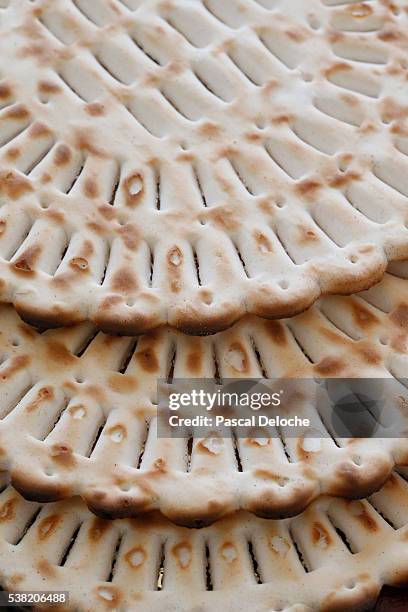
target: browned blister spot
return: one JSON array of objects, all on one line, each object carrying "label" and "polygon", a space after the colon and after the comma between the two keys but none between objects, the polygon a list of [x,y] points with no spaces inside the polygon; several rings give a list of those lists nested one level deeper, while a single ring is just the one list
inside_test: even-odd
[{"label": "browned blister spot", "polygon": [[2,100],[9,99],[12,95],[12,90],[9,84],[5,83],[0,83],[0,99]]},{"label": "browned blister spot", "polygon": [[186,359],[186,363],[187,369],[191,374],[197,374],[201,371],[203,358],[203,351],[198,348],[192,350],[188,352]]},{"label": "browned blister spot", "polygon": [[390,320],[397,326],[405,330],[408,330],[408,304],[402,303],[395,308],[389,316]]},{"label": "browned blister spot", "polygon": [[55,94],[56,94],[62,91],[62,88],[57,84],[51,81],[44,80],[40,80],[38,84],[38,88],[39,92],[46,95]]},{"label": "browned blister spot", "polygon": [[122,185],[122,189],[124,193],[127,206],[134,206],[140,203],[144,195],[145,191],[144,181],[143,177],[141,173],[133,173],[125,179]]},{"label": "browned blister spot", "polygon": [[2,118],[3,119],[20,121],[27,120],[31,117],[30,113],[26,106],[22,104],[15,104],[4,111]]},{"label": "browned blister spot", "polygon": [[31,360],[28,355],[18,355],[12,359],[11,363],[6,367],[2,369],[0,376],[0,380],[5,381],[12,378],[14,374],[28,366]]},{"label": "browned blister spot", "polygon": [[358,303],[359,302],[351,301],[352,315],[357,325],[363,328],[367,328],[379,322],[379,319],[367,308]]},{"label": "browned blister spot", "polygon": [[49,516],[40,521],[38,525],[37,530],[38,536],[40,540],[44,540],[51,536],[54,531],[61,520],[61,516],[56,514]]},{"label": "browned blister spot", "polygon": [[369,513],[363,503],[354,501],[346,502],[349,507],[351,511],[351,515],[367,530],[371,532],[378,531],[379,528],[377,523]]},{"label": "browned blister spot", "polygon": [[318,363],[314,367],[315,371],[323,376],[331,376],[340,374],[344,368],[346,364],[340,359],[336,357],[325,357]]},{"label": "browned blister spot", "polygon": [[332,543],[332,539],[330,534],[324,526],[324,525],[317,521],[314,521],[312,527],[312,540],[313,544],[321,548],[327,548]]},{"label": "browned blister spot", "polygon": [[34,122],[36,123],[32,124],[30,128],[28,134],[29,132],[30,137],[37,139],[38,138],[47,138],[51,136],[52,136],[52,132],[50,128],[45,124],[41,122]]},{"label": "browned blister spot", "polygon": [[84,273],[88,272],[89,264],[87,260],[85,258],[81,257],[73,257],[69,262],[70,267],[80,272]]},{"label": "browned blister spot", "polygon": [[36,398],[27,405],[26,410],[27,412],[31,412],[38,409],[43,402],[51,400],[55,397],[54,391],[52,387],[42,387],[37,393]]},{"label": "browned blister spot", "polygon": [[254,230],[253,235],[254,238],[257,244],[258,249],[261,253],[266,254],[272,252],[273,252],[273,247],[271,242],[267,236],[262,232],[258,230]]},{"label": "browned blister spot", "polygon": [[70,162],[72,158],[72,154],[71,150],[68,146],[64,144],[59,144],[56,149],[54,156],[54,161],[55,165],[60,166],[65,166]]},{"label": "browned blister spot", "polygon": [[341,72],[348,72],[352,71],[352,66],[349,64],[342,62],[337,62],[333,64],[329,68],[325,70],[324,75],[327,79],[329,79],[333,77],[336,73]]},{"label": "browned blister spot", "polygon": [[187,541],[183,541],[172,547],[172,551],[171,551],[175,558],[178,564],[181,569],[186,569],[190,566],[192,559],[192,549],[191,544]]},{"label": "browned blister spot", "polygon": [[73,454],[72,448],[69,445],[61,443],[56,443],[51,446],[50,451],[50,455],[53,460],[58,463],[65,467],[72,468],[76,464],[76,460]]},{"label": "browned blister spot", "polygon": [[16,146],[15,147],[11,147],[7,150],[6,155],[6,157],[8,161],[14,161],[18,159],[21,156],[22,150]]},{"label": "browned blister spot", "polygon": [[311,243],[319,241],[319,237],[316,232],[316,231],[309,227],[300,225],[298,226],[299,242],[302,243]]},{"label": "browned blister spot", "polygon": [[361,356],[364,361],[370,365],[379,365],[382,360],[381,355],[372,345],[363,343],[355,347],[357,353]]},{"label": "browned blister spot", "polygon": [[314,197],[317,191],[322,187],[321,183],[316,180],[312,179],[305,179],[295,184],[295,190],[300,197]]},{"label": "browned blister spot", "polygon": [[94,116],[101,116],[105,114],[105,108],[103,104],[94,102],[96,103],[90,103],[85,105],[85,110],[89,115]]},{"label": "browned blister spot", "polygon": [[17,500],[16,498],[12,498],[10,499],[9,499],[0,506],[0,522],[4,522],[9,521],[13,519],[15,515],[15,507]]},{"label": "browned blister spot", "polygon": [[38,571],[42,577],[44,577],[48,579],[55,578],[56,574],[56,571],[54,566],[46,559],[42,558],[37,563],[37,567]]},{"label": "browned blister spot", "polygon": [[142,566],[147,558],[147,554],[145,550],[142,546],[136,546],[129,550],[124,556],[125,561],[134,569],[137,569]]},{"label": "browned blister spot", "polygon": [[111,521],[107,520],[96,517],[93,521],[88,533],[88,536],[91,542],[98,542],[105,533],[109,530],[111,526]]},{"label": "browned blister spot", "polygon": [[13,200],[17,200],[22,196],[33,191],[33,187],[28,179],[12,171],[8,171],[0,171],[0,194],[5,196]]},{"label": "browned blister spot", "polygon": [[46,352],[49,359],[48,363],[53,363],[58,364],[58,368],[62,365],[66,367],[73,364],[76,360],[75,357],[63,343],[55,340],[48,340],[46,344]]},{"label": "browned blister spot", "polygon": [[148,372],[153,373],[159,371],[159,363],[157,357],[155,353],[154,348],[150,347],[146,347],[146,348],[135,353],[135,357],[142,369]]},{"label": "browned blister spot", "polygon": [[108,384],[111,389],[117,393],[123,394],[127,394],[133,392],[138,388],[138,384],[137,379],[131,376],[127,375],[123,375],[118,373],[114,373],[108,377]]},{"label": "browned blister spot", "polygon": [[140,242],[140,232],[135,224],[128,223],[118,229],[118,233],[121,237],[126,247],[130,250],[136,250]]},{"label": "browned blister spot", "polygon": [[122,294],[126,294],[137,289],[138,285],[137,279],[131,270],[123,268],[116,271],[113,275],[111,279],[111,284],[112,290],[116,291]]},{"label": "browned blister spot", "polygon": [[366,18],[371,15],[372,15],[373,11],[372,7],[365,3],[359,3],[355,4],[352,4],[347,7],[346,12],[356,19],[361,19]]},{"label": "browned blister spot", "polygon": [[42,251],[42,247],[39,245],[33,245],[28,247],[25,252],[20,255],[16,261],[12,263],[13,268],[18,272],[29,273],[33,271],[35,264],[39,257]]},{"label": "browned blister spot", "polygon": [[83,192],[85,196],[91,199],[96,199],[99,195],[99,190],[97,182],[94,178],[90,177],[88,177],[85,181],[83,187]]},{"label": "browned blister spot", "polygon": [[285,327],[281,322],[273,320],[269,321],[265,321],[264,324],[265,329],[268,335],[273,341],[275,343],[281,346],[287,344],[287,338],[286,334]]},{"label": "browned blister spot", "polygon": [[237,211],[236,207],[231,205],[225,204],[221,204],[219,205],[213,206],[205,211],[205,217],[210,221],[219,227],[225,230],[229,231],[233,231],[239,228],[241,224]]}]

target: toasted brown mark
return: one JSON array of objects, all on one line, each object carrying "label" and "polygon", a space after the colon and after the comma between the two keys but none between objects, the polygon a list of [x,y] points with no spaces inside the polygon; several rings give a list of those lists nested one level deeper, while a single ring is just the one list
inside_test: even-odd
[{"label": "toasted brown mark", "polygon": [[135,358],[142,368],[144,370],[151,373],[157,372],[159,369],[159,363],[153,347],[148,347],[135,353]]},{"label": "toasted brown mark", "polygon": [[275,343],[281,346],[287,344],[287,338],[285,330],[285,326],[279,321],[272,320],[270,321],[265,321],[264,324],[265,329],[268,335],[273,341]]},{"label": "toasted brown mark", "polygon": [[70,267],[82,273],[86,273],[89,272],[89,264],[87,260],[85,258],[81,257],[73,257],[69,262]]},{"label": "toasted brown mark", "polygon": [[41,403],[47,401],[52,400],[55,396],[54,392],[52,387],[42,387],[38,392],[36,398],[31,402],[27,405],[26,410],[27,412],[31,412],[38,409],[40,407]]},{"label": "toasted brown mark", "polygon": [[28,247],[26,251],[12,264],[13,268],[18,272],[27,273],[33,272],[33,269],[38,258],[42,251],[42,247],[39,245],[33,245]]},{"label": "toasted brown mark", "polygon": [[368,309],[356,302],[351,301],[352,315],[355,321],[359,326],[363,328],[367,328],[379,322],[379,319]]},{"label": "toasted brown mark", "polygon": [[48,340],[46,346],[46,352],[50,362],[58,364],[58,367],[62,365],[66,366],[70,365],[76,361],[76,359],[66,346],[61,342],[53,340]]},{"label": "toasted brown mark", "polygon": [[0,83],[0,99],[2,100],[9,99],[12,95],[12,90],[9,84],[5,83]]},{"label": "toasted brown mark", "polygon": [[[351,512],[354,519],[358,520],[365,529],[372,532],[378,531],[379,527],[375,520],[371,517],[369,513],[365,507],[361,502],[352,501],[348,501],[347,504],[351,509]],[[353,512],[352,507],[357,508],[358,512]]]},{"label": "toasted brown mark", "polygon": [[134,206],[139,204],[144,195],[145,189],[144,180],[142,174],[138,173],[133,173],[124,180],[122,187],[125,197],[127,206]]},{"label": "toasted brown mark", "polygon": [[336,189],[340,189],[346,187],[350,182],[358,180],[361,178],[361,175],[355,171],[351,171],[343,173],[339,173],[329,178],[329,185]]},{"label": "toasted brown mark", "polygon": [[371,15],[373,11],[372,7],[365,3],[359,3],[357,4],[353,4],[347,7],[346,11],[354,18],[358,19],[362,19],[367,17]]},{"label": "toasted brown mark", "polygon": [[310,179],[306,179],[299,182],[295,184],[295,190],[300,197],[312,197],[317,193],[315,192],[323,186],[316,180]]},{"label": "toasted brown mark", "polygon": [[232,231],[239,228],[240,224],[239,217],[237,214],[236,208],[229,205],[217,205],[207,210],[205,214],[206,218],[215,224],[219,227],[223,229]]},{"label": "toasted brown mark", "polygon": [[4,220],[0,220],[0,235],[4,234],[4,233],[6,230],[7,226],[7,222]]},{"label": "toasted brown mark", "polygon": [[316,372],[324,376],[330,376],[338,374],[342,371],[346,364],[340,359],[335,357],[324,357],[319,363],[315,364],[314,368]]},{"label": "toasted brown mark", "polygon": [[[178,564],[181,569],[186,569],[190,566],[191,562],[191,553],[192,549],[191,544],[187,541],[183,541],[172,547],[172,553],[176,559]],[[183,555],[186,551],[188,555],[188,559],[184,560]]]},{"label": "toasted brown mark", "polygon": [[56,94],[62,91],[62,88],[58,85],[57,84],[50,81],[45,80],[41,80],[38,84],[38,89],[40,93],[45,94]]},{"label": "toasted brown mark", "polygon": [[73,454],[72,448],[66,444],[52,444],[50,451],[50,455],[54,461],[65,467],[70,468],[76,464],[76,460]]},{"label": "toasted brown mark", "polygon": [[140,233],[136,225],[129,223],[125,224],[127,225],[122,226],[118,229],[118,233],[121,237],[126,247],[131,250],[135,250],[140,242]]},{"label": "toasted brown mark", "polygon": [[2,522],[9,521],[13,519],[15,515],[15,505],[18,499],[14,498],[10,498],[12,499],[9,499],[0,506],[0,522]]},{"label": "toasted brown mark", "polygon": [[38,561],[36,565],[39,573],[42,576],[49,579],[54,578],[56,575],[55,567],[46,559],[43,558]]},{"label": "toasted brown mark", "polygon": [[312,526],[312,540],[313,544],[318,545],[323,539],[326,543],[327,547],[332,543],[332,539],[329,533],[322,523],[315,521]]},{"label": "toasted brown mark", "polygon": [[136,390],[138,386],[137,380],[133,377],[127,375],[123,376],[124,375],[118,373],[114,373],[109,377],[108,382],[109,387],[113,390],[118,393],[127,394],[131,392]]},{"label": "toasted brown mark", "polygon": [[[107,586],[98,587],[96,593],[97,591],[97,596],[99,600],[103,601],[107,608],[113,609],[119,604],[121,600],[121,596],[119,591],[117,587],[112,585]],[[103,592],[109,592],[109,597],[108,599],[101,594]]]},{"label": "toasted brown mark", "polygon": [[6,157],[8,161],[14,161],[20,157],[22,150],[17,147],[12,147],[8,149],[6,153]]},{"label": "toasted brown mark", "polygon": [[45,124],[41,122],[36,122],[31,125],[31,126],[29,130],[29,135],[33,138],[44,138],[48,137],[52,135],[52,132],[50,128]]},{"label": "toasted brown mark", "polygon": [[40,540],[44,540],[48,538],[55,530],[61,519],[60,515],[55,514],[45,518],[39,523],[37,528],[38,536]]},{"label": "toasted brown mark", "polygon": [[260,231],[256,229],[253,233],[253,236],[257,244],[258,248],[261,252],[265,254],[268,253],[273,252],[273,248],[272,244],[267,236]]},{"label": "toasted brown mark", "polygon": [[406,330],[408,330],[408,304],[401,303],[392,312],[389,317],[392,322],[397,326]]},{"label": "toasted brown mark", "polygon": [[347,71],[348,72],[352,70],[352,68],[350,65],[343,62],[336,62],[331,66],[324,72],[324,76],[328,79],[329,79],[338,72],[343,72]]},{"label": "toasted brown mark", "polygon": [[303,226],[299,225],[301,226],[298,226],[299,238],[299,242],[305,244],[303,243],[307,243],[319,241],[319,238],[316,232],[312,229],[308,227]]},{"label": "toasted brown mark", "polygon": [[78,150],[84,151],[97,157],[106,157],[106,153],[101,149],[94,145],[92,141],[91,135],[82,131],[78,130],[75,136],[75,145]]},{"label": "toasted brown mark", "polygon": [[85,105],[85,110],[89,115],[94,116],[101,116],[105,114],[105,108],[103,104],[94,102],[96,103],[90,103]]},{"label": "toasted brown mark", "polygon": [[137,289],[138,285],[137,281],[133,273],[129,269],[123,268],[116,271],[112,277],[111,282],[111,286],[113,290],[122,293],[126,294]]},{"label": "toasted brown mark", "polygon": [[145,550],[142,546],[136,546],[127,552],[124,557],[125,561],[134,569],[137,569],[142,566],[145,561],[147,557],[147,554]]},{"label": "toasted brown mark", "polygon": [[27,367],[31,360],[28,355],[20,355],[13,358],[10,364],[4,369],[2,371],[0,375],[0,380],[5,381],[12,377],[15,373]]},{"label": "toasted brown mark", "polygon": [[89,177],[85,180],[83,188],[83,192],[85,196],[91,199],[94,199],[99,196],[99,190],[98,185],[95,179],[90,177]]},{"label": "toasted brown mark", "polygon": [[16,104],[6,109],[2,117],[3,118],[13,120],[21,121],[29,119],[31,115],[27,107],[22,104]]},{"label": "toasted brown mark", "polygon": [[370,365],[378,365],[382,362],[381,354],[369,344],[362,343],[356,347],[356,351],[357,351],[364,361]]},{"label": "toasted brown mark", "polygon": [[5,196],[12,200],[16,200],[27,193],[32,192],[33,188],[29,180],[24,177],[19,175],[15,172],[11,171],[0,171],[0,194]]},{"label": "toasted brown mark", "polygon": [[194,349],[190,351],[187,355],[186,361],[186,365],[188,370],[191,374],[197,374],[201,371],[203,354],[201,350],[199,349]]},{"label": "toasted brown mark", "polygon": [[88,535],[89,539],[93,542],[98,542],[105,533],[110,527],[111,525],[110,521],[98,517],[94,519],[92,524],[89,530]]},{"label": "toasted brown mark", "polygon": [[54,162],[56,166],[65,166],[70,162],[72,158],[72,154],[71,150],[66,144],[61,144],[57,146],[54,156]]}]

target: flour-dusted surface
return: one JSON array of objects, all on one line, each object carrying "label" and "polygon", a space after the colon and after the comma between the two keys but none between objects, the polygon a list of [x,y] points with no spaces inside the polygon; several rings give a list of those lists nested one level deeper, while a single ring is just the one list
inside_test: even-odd
[{"label": "flour-dusted surface", "polygon": [[404,1],[336,2],[329,0],[150,0],[2,0],[0,11],[0,300],[12,302],[28,321],[62,325],[88,319],[104,330],[135,334],[167,323],[194,334],[224,330],[246,313],[273,318],[293,315],[309,307],[322,293],[352,293],[369,287],[382,277],[388,260],[408,258],[407,7]]},{"label": "flour-dusted surface", "polygon": [[229,612],[265,612],[284,610],[288,612],[342,612],[371,609],[383,584],[403,585],[408,579],[408,484],[394,472],[381,491],[364,501],[348,501],[326,497],[316,502],[298,518],[277,521],[260,519],[241,512],[210,527],[198,530],[177,527],[162,518],[154,517],[138,520],[104,521],[93,516],[78,499],[43,506],[25,501],[10,486],[0,494],[0,555],[1,587],[10,590],[64,590],[70,593],[69,605],[57,609],[81,612],[115,610],[160,612],[167,610],[178,612],[225,610]]},{"label": "flour-dusted surface", "polygon": [[407,442],[404,434],[383,439],[341,439],[317,410],[313,398],[301,393],[295,405],[286,406],[321,430],[328,426],[327,437],[313,441],[293,437],[282,428],[276,438],[242,439],[170,439],[156,437],[156,378],[263,378],[358,377],[389,378],[394,385],[389,394],[388,418],[394,408],[406,420],[407,391],[403,384],[407,374],[408,281],[387,273],[381,284],[360,296],[323,298],[308,312],[282,322],[247,317],[227,331],[206,338],[193,338],[166,328],[135,338],[104,335],[87,322],[69,329],[39,333],[20,321],[10,306],[1,307],[0,354],[3,360],[0,370],[0,469],[10,473],[13,485],[30,500],[51,501],[80,495],[94,512],[105,517],[135,516],[157,509],[173,521],[185,525],[209,524],[240,509],[273,518],[296,515],[323,492],[348,498],[364,497],[381,487],[395,464],[408,466]]}]

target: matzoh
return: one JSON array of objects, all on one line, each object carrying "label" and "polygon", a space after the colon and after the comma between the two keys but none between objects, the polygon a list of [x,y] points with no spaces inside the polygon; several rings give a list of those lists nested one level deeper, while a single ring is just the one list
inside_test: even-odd
[{"label": "matzoh", "polygon": [[227,331],[208,337],[193,338],[165,327],[137,339],[99,334],[90,324],[39,333],[22,322],[10,306],[1,307],[0,350],[3,360],[0,370],[0,469],[10,471],[13,485],[31,500],[52,501],[80,494],[97,514],[107,517],[131,516],[157,509],[176,522],[188,525],[207,524],[241,508],[270,518],[297,514],[321,493],[361,498],[380,488],[395,464],[408,465],[407,444],[403,429],[400,438],[372,439],[340,439],[334,431],[327,432],[315,407],[302,399],[296,406],[297,414],[310,417],[312,424],[322,426],[327,435],[310,448],[303,439],[290,437],[282,430],[279,437],[258,442],[248,439],[225,439],[216,445],[209,440],[164,439],[156,437],[156,382],[158,378],[232,378],[391,377],[397,389],[389,397],[406,420],[406,390],[401,381],[408,372],[407,347],[408,281],[387,273],[382,283],[358,297],[327,297],[302,315],[280,322],[247,317]]},{"label": "matzoh", "polygon": [[25,501],[13,489],[7,488],[0,496],[0,584],[7,590],[50,590],[69,591],[69,604],[55,609],[89,612],[115,610],[160,612],[164,611],[183,612],[224,610],[228,612],[341,612],[370,610],[383,584],[399,585],[406,583],[408,576],[408,484],[395,472],[380,491],[368,500],[348,502],[340,499],[322,498],[297,518],[277,521],[261,519],[242,512],[205,529],[195,530],[177,527],[162,518],[106,521],[94,517],[78,499],[43,506]]},{"label": "matzoh", "polygon": [[12,303],[28,321],[49,325],[69,324],[87,319],[106,331],[135,334],[167,323],[194,334],[224,330],[246,313],[277,319],[303,311],[322,294],[360,292],[381,279],[388,261],[408,258],[407,30],[407,3],[375,0],[364,3],[329,0],[35,0],[1,0],[0,5],[0,233],[0,300]]}]

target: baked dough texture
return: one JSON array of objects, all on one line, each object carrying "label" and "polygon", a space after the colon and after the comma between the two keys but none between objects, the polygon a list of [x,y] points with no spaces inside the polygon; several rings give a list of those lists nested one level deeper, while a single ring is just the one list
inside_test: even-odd
[{"label": "baked dough texture", "polygon": [[[87,322],[70,328],[40,333],[21,321],[10,306],[1,307],[0,352],[3,360],[0,371],[0,469],[10,473],[13,486],[29,499],[47,502],[80,495],[95,513],[106,518],[135,516],[159,510],[175,523],[191,526],[209,524],[240,509],[262,516],[277,518],[298,514],[322,493],[350,498],[365,497],[381,487],[395,465],[407,465],[406,423],[398,437],[341,439],[307,394],[300,394],[293,406],[295,413],[326,434],[311,442],[282,429],[275,438],[206,438],[193,440],[157,437],[157,379],[190,378],[295,378],[358,377],[387,378],[391,384],[387,417],[395,410],[404,424],[408,400],[404,380],[407,370],[408,280],[396,276],[388,272],[381,284],[357,296],[323,298],[307,312],[279,323],[248,316],[230,329],[208,337],[192,338],[167,327],[136,338],[105,335]],[[399,267],[400,276],[407,266]]]},{"label": "baked dough texture", "polygon": [[381,0],[360,3],[325,0],[34,0],[1,0],[0,17],[0,301],[12,303],[29,322],[46,325],[66,325],[88,320],[105,331],[135,334],[166,324],[197,335],[226,329],[247,313],[267,318],[289,317],[308,308],[321,294],[349,294],[366,289],[382,278],[388,261],[408,259],[407,21],[407,3]]},{"label": "baked dough texture", "polygon": [[394,472],[381,490],[363,502],[323,497],[299,517],[283,520],[267,520],[242,512],[204,529],[188,529],[176,526],[157,516],[142,519],[107,521],[94,517],[78,499],[41,506],[24,500],[11,486],[0,494],[0,566],[3,587],[9,590],[61,590],[70,592],[69,605],[57,607],[65,611],[94,612],[116,610],[160,612],[170,610],[179,612],[224,610],[228,612],[267,611],[304,612],[343,612],[370,610],[383,584],[400,585],[406,583],[408,568],[408,484],[400,475]]}]

